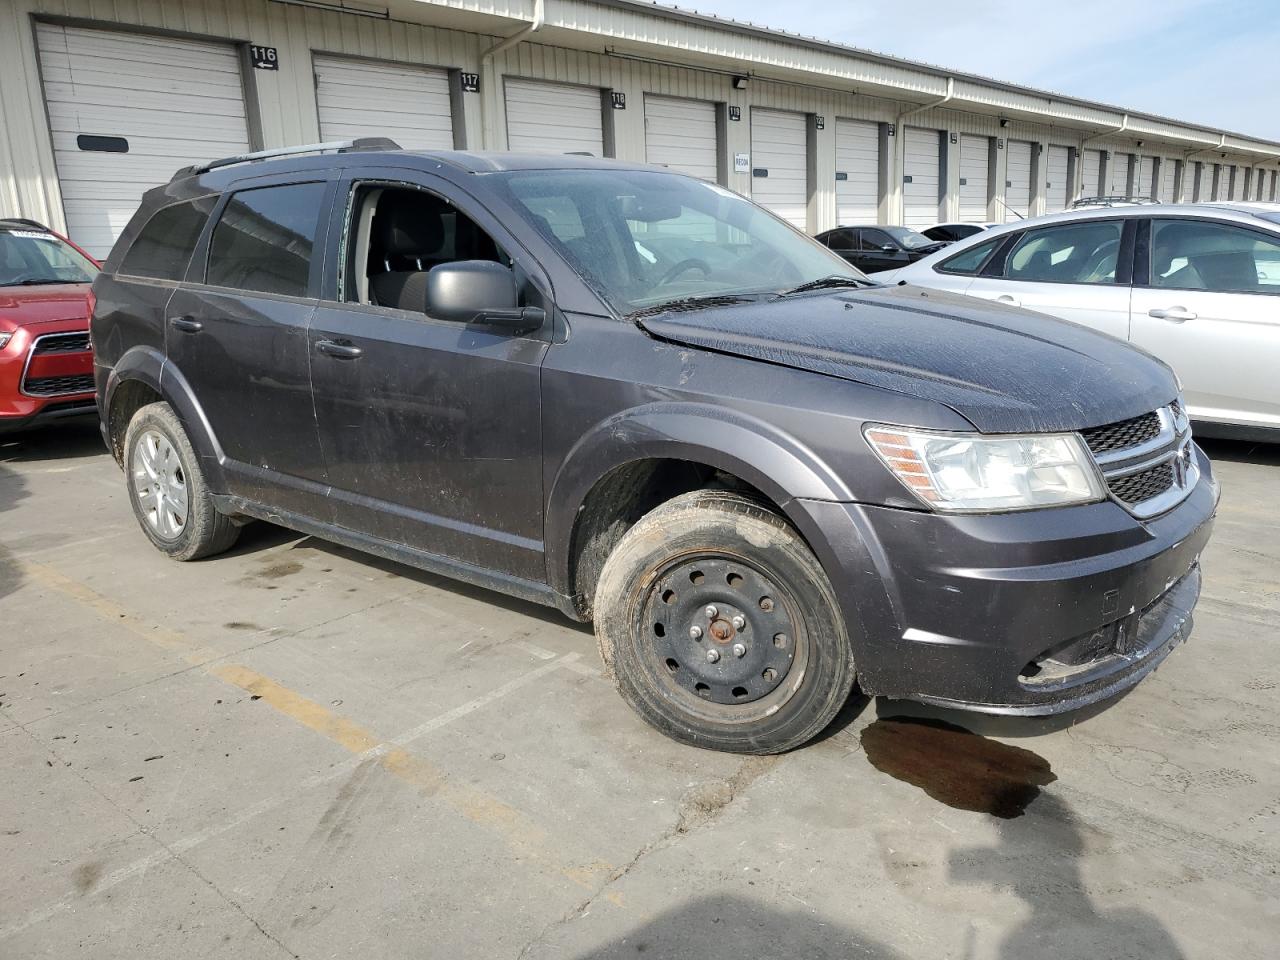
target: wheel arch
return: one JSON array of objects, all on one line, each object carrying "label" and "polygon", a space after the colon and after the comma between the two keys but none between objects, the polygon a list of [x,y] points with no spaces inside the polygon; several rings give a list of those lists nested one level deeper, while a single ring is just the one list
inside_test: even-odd
[{"label": "wheel arch", "polygon": [[546,529],[548,578],[555,591],[568,599],[573,615],[589,620],[595,579],[613,546],[639,517],[671,497],[705,486],[726,486],[750,494],[791,521],[808,541],[814,530],[794,504],[797,499],[852,500],[852,494],[842,480],[804,444],[763,421],[714,405],[652,404],[611,417],[586,433],[564,459],[549,492]]},{"label": "wheel arch", "polygon": [[155,347],[139,346],[126,351],[113,368],[105,390],[104,417],[109,445],[118,462],[123,462],[123,443],[128,424],[136,410],[150,402],[163,401],[169,403],[180,421],[201,461],[201,465],[211,489],[217,492],[224,492],[223,454],[206,416],[186,377]]}]

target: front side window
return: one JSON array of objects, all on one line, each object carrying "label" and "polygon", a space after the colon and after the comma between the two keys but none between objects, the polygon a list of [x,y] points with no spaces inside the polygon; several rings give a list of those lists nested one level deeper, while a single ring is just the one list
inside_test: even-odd
[{"label": "front side window", "polygon": [[672,172],[588,169],[521,171],[493,175],[493,181],[532,226],[552,242],[570,264],[621,315],[692,297],[766,295],[834,275],[857,280],[864,276],[813,239],[805,236],[749,201],[724,188]]},{"label": "front side window", "polygon": [[1004,277],[1013,280],[1044,282],[1089,284],[1115,284],[1123,226],[1121,220],[1073,222],[1026,232],[1008,255],[1005,266]]},{"label": "front side window", "polygon": [[998,245],[1003,241],[1005,237],[1001,236],[975,245],[953,256],[934,267],[938,272],[950,274],[967,275],[977,274]]},{"label": "front side window", "polygon": [[426,277],[435,267],[460,261],[486,260],[512,266],[512,261],[487,232],[448,200],[429,191],[401,183],[365,182],[356,184],[351,193],[347,229],[344,238],[344,269],[341,294],[344,301],[426,313]]},{"label": "front side window", "polygon": [[122,260],[117,272],[130,276],[179,281],[183,279],[193,252],[217,197],[215,195],[172,205],[157,211],[144,226]]},{"label": "front side window", "polygon": [[56,236],[42,230],[30,229],[0,229],[0,287],[90,282],[98,272],[98,268],[74,248]]},{"label": "front side window", "polygon": [[889,235],[883,231],[865,229],[860,232],[860,250],[874,252],[882,251],[885,246],[894,246]]},{"label": "front side window", "polygon": [[212,235],[206,277],[207,284],[251,291],[302,297],[307,295],[312,258],[326,185],[322,183],[306,183],[248,189],[234,193],[225,207]]},{"label": "front side window", "polygon": [[1178,220],[1156,220],[1152,225],[1150,282],[1152,287],[1234,293],[1280,293],[1280,240],[1270,238],[1260,233],[1231,225],[1206,221]]},{"label": "front side window", "polygon": [[890,227],[886,229],[896,243],[906,250],[915,250],[930,246],[937,242],[914,230],[903,227]]}]

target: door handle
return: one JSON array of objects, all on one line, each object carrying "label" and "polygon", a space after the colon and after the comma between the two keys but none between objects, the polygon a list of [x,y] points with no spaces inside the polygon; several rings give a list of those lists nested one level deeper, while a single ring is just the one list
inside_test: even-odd
[{"label": "door handle", "polygon": [[1179,323],[1196,319],[1198,314],[1180,306],[1175,306],[1167,308],[1154,308],[1148,311],[1148,315],[1153,318],[1163,319]]},{"label": "door handle", "polygon": [[1021,306],[1021,301],[1015,297],[1005,294],[995,297],[995,301],[1014,306]]},{"label": "door handle", "polygon": [[315,345],[318,352],[339,359],[358,359],[363,353],[362,348],[348,342],[342,342],[331,340],[318,340]]},{"label": "door handle", "polygon": [[200,332],[203,328],[203,324],[199,321],[189,316],[176,317],[170,318],[170,325],[175,329],[183,332],[192,333]]}]

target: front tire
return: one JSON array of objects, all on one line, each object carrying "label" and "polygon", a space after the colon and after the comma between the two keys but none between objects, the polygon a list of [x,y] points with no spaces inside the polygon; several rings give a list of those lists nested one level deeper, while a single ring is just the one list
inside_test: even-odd
[{"label": "front tire", "polygon": [[847,701],[855,676],[850,644],[833,592],[821,566],[797,532],[781,517],[750,499],[728,491],[701,490],[675,498],[643,517],[621,540],[603,567],[595,599],[595,625],[602,656],[622,696],[647,722],[674,739],[700,747],[737,753],[773,754],[796,748],[821,733]]},{"label": "front tire", "polygon": [[239,527],[215,509],[196,454],[179,419],[167,403],[157,402],[142,407],[133,416],[126,431],[124,460],[130,501],[141,528],[156,548],[177,560],[184,561],[208,556],[228,550],[238,537]]}]

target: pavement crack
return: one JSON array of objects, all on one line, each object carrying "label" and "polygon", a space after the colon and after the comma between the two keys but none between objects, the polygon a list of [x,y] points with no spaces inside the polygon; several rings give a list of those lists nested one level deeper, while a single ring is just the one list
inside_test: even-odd
[{"label": "pavement crack", "polygon": [[673,845],[693,830],[713,825],[744,790],[775,767],[783,758],[776,756],[746,756],[731,777],[695,785],[680,798],[676,823],[637,850],[628,861],[611,872],[591,894],[568,911],[542,928],[519,952],[516,960],[524,960],[530,951],[557,929],[588,912],[602,896],[606,895],[611,887],[626,877],[646,858]]}]

